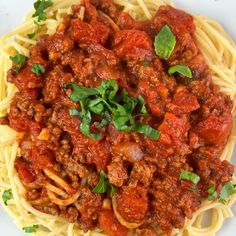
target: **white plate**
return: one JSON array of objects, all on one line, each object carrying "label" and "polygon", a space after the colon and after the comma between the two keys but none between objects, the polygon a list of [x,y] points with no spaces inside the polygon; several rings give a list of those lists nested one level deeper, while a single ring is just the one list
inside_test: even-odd
[{"label": "white plate", "polygon": [[[235,18],[236,0],[174,0],[177,7],[184,9],[196,14],[206,15],[215,19],[223,25],[227,31],[234,39],[236,42],[236,16]],[[33,5],[34,0],[0,0],[0,36],[8,32],[16,26],[22,22],[23,16],[31,10]],[[24,236],[25,234],[19,229],[14,224],[12,219],[5,212],[1,206],[0,208],[0,235],[7,236]],[[226,220],[222,228],[217,234],[217,236],[235,236],[236,228],[236,217]],[[234,205],[234,212],[236,216],[236,205]],[[234,153],[233,159],[236,159],[236,153]],[[234,160],[235,165],[236,164],[236,160]]]}]

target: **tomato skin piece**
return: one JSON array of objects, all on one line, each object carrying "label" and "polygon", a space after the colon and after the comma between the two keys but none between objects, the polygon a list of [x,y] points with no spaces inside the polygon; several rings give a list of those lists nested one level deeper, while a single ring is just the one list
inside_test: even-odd
[{"label": "tomato skin piece", "polygon": [[81,19],[73,19],[71,23],[71,35],[74,40],[79,43],[84,43],[93,42],[100,43],[104,45],[106,42],[108,38],[109,34],[110,31],[108,27],[107,27],[103,24],[97,21],[94,21],[89,24],[80,20]]},{"label": "tomato skin piece", "polygon": [[124,60],[128,61],[132,60],[137,61],[142,61],[146,60],[151,61],[154,57],[154,50],[153,50],[151,38],[143,31],[135,30],[124,30],[116,33],[115,38],[113,42],[113,49],[118,57]]},{"label": "tomato skin piece", "polygon": [[194,130],[197,135],[203,140],[205,144],[210,145],[215,145],[220,143],[224,141],[230,135],[233,125],[233,121],[232,114],[227,112],[225,113],[224,113],[220,116],[214,115],[216,114],[211,114],[205,119],[199,123],[197,125]]}]

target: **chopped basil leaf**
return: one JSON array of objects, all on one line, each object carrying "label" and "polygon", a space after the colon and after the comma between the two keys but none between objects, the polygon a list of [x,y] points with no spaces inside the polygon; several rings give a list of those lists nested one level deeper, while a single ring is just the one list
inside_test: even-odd
[{"label": "chopped basil leaf", "polygon": [[98,89],[83,87],[78,85],[74,83],[68,83],[70,84],[66,84],[65,87],[66,89],[73,88],[73,92],[71,93],[70,98],[73,102],[78,102],[93,95],[97,95],[100,93],[96,90]]},{"label": "chopped basil leaf", "polygon": [[104,117],[100,123],[96,125],[97,130],[98,129],[101,129],[108,125],[112,120],[112,118],[108,111],[106,111],[102,113],[103,117]]},{"label": "chopped basil leaf", "polygon": [[69,110],[69,114],[72,116],[80,116],[80,112],[75,108],[70,108]]},{"label": "chopped basil leaf", "polygon": [[118,90],[118,85],[117,81],[113,80],[104,80],[98,88],[97,91],[98,89],[98,91],[101,95],[103,99],[107,99],[107,95],[109,100],[113,100],[115,97]]},{"label": "chopped basil leaf", "polygon": [[226,202],[226,200],[221,198],[219,201],[220,203],[225,204]]},{"label": "chopped basil leaf", "polygon": [[92,191],[92,192],[97,193],[104,193],[108,191],[109,190],[111,190],[110,197],[113,197],[116,191],[116,189],[112,184],[108,182],[108,178],[107,174],[103,171],[101,171],[100,174],[100,178],[98,183]]},{"label": "chopped basil leaf", "polygon": [[45,12],[43,11],[53,5],[53,2],[50,0],[37,0],[34,4],[35,13],[31,16],[35,17],[39,17],[38,18],[39,23],[41,21],[45,21],[47,18],[47,16]]},{"label": "chopped basil leaf", "polygon": [[29,34],[27,34],[27,35],[29,39],[33,39],[35,37],[36,33],[35,30],[33,33]]},{"label": "chopped basil leaf", "polygon": [[91,119],[91,114],[88,110],[87,112],[82,111],[82,123],[80,125],[80,131],[85,135],[94,140],[101,140],[102,138],[102,133],[100,132],[91,133],[90,130],[90,126],[92,118]]},{"label": "chopped basil leaf", "polygon": [[176,43],[176,39],[174,35],[168,25],[164,25],[158,34],[156,35],[154,43],[155,51],[156,53],[161,59],[168,60],[172,53],[175,47]]},{"label": "chopped basil leaf", "polygon": [[208,193],[211,194],[213,194],[215,192],[216,186],[215,184],[213,185],[208,189]]},{"label": "chopped basil leaf", "polygon": [[139,124],[135,126],[134,130],[138,132],[138,133],[142,133],[147,137],[148,137],[153,140],[158,140],[160,136],[160,131],[152,128],[152,127],[146,124]]},{"label": "chopped basil leaf", "polygon": [[2,198],[5,205],[7,205],[7,201],[11,199],[12,197],[12,192],[10,188],[9,190],[5,190],[2,195]]},{"label": "chopped basil leaf", "polygon": [[38,227],[38,225],[31,225],[33,226],[25,227],[21,228],[26,232],[24,233],[35,233],[37,231]]},{"label": "chopped basil leaf", "polygon": [[15,56],[10,56],[10,60],[17,66],[14,68],[14,72],[17,73],[23,68],[26,63],[26,57],[20,54],[19,54],[18,50]]},{"label": "chopped basil leaf", "polygon": [[129,123],[131,122],[129,121],[133,122],[133,118],[132,120],[131,117],[127,114],[128,115],[120,116],[114,116],[113,123],[116,129],[120,131],[129,132],[132,130],[132,125],[126,123],[130,122]]},{"label": "chopped basil leaf", "polygon": [[[102,119],[100,123],[95,126],[98,129],[100,129],[112,122],[117,130],[126,132],[135,131],[141,133],[150,138],[154,140],[158,139],[160,135],[160,131],[153,129],[149,125],[145,124],[140,124],[136,123],[135,118],[136,117],[147,114],[144,98],[140,95],[138,98],[130,96],[126,90],[124,90],[119,94],[117,94],[118,90],[118,85],[117,81],[113,80],[104,80],[99,87],[95,88],[89,88],[80,86],[74,83],[65,84],[65,88],[68,89],[72,88],[73,90],[70,96],[70,99],[75,102],[79,102],[82,110],[70,109],[69,111],[70,115],[77,116],[80,118],[81,122],[80,128],[81,132],[87,136],[96,140],[100,140],[102,137],[102,133],[91,133],[90,128],[92,120],[92,114],[94,114],[97,118]],[[140,112],[136,115],[133,115],[133,112]]]},{"label": "chopped basil leaf", "polygon": [[95,99],[90,101],[88,105],[89,110],[96,114],[100,114],[102,113],[104,109],[104,105],[102,99],[98,98]]},{"label": "chopped basil leaf", "polygon": [[144,67],[148,67],[150,63],[149,61],[143,61],[143,65]]},{"label": "chopped basil leaf", "polygon": [[236,193],[236,189],[234,185],[230,182],[227,182],[223,187],[220,192],[220,202],[225,203],[228,198],[232,195]]},{"label": "chopped basil leaf", "polygon": [[186,77],[191,78],[192,78],[192,73],[189,67],[184,65],[177,65],[170,67],[168,71],[169,76],[170,75],[173,75],[174,73],[178,73]]},{"label": "chopped basil leaf", "polygon": [[195,184],[196,184],[200,181],[200,177],[196,174],[192,172],[187,171],[183,171],[182,173],[181,171],[180,178],[180,179],[187,180]]},{"label": "chopped basil leaf", "polygon": [[216,199],[218,195],[217,196],[217,192],[215,192],[211,194],[208,198],[209,201],[212,201]]},{"label": "chopped basil leaf", "polygon": [[39,63],[37,63],[33,65],[31,69],[32,72],[34,73],[38,76],[41,76],[44,72],[45,74],[45,70],[44,66]]},{"label": "chopped basil leaf", "polygon": [[215,184],[211,186],[208,190],[209,195],[208,200],[211,201],[216,199],[218,195],[216,191],[215,192],[216,186],[216,184]]},{"label": "chopped basil leaf", "polygon": [[141,114],[147,114],[147,110],[145,105],[145,101],[143,97],[140,95],[139,94],[138,98],[141,108],[140,112],[141,110]]}]

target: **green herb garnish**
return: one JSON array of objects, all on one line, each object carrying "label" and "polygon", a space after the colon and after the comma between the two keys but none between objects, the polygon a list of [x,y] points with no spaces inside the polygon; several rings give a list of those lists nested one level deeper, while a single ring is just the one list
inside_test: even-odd
[{"label": "green herb garnish", "polygon": [[29,39],[33,39],[35,37],[36,33],[35,30],[33,33],[29,34],[27,34],[27,35]]},{"label": "green herb garnish", "polygon": [[47,17],[45,10],[46,9],[53,5],[53,2],[50,0],[37,0],[34,4],[35,13],[31,16],[36,17],[38,17],[38,22],[43,21],[44,21],[48,18]]},{"label": "green herb garnish", "polygon": [[155,51],[156,53],[161,59],[168,60],[172,53],[175,47],[176,43],[176,39],[174,35],[168,25],[164,25],[158,34],[156,35],[154,43]]},{"label": "green herb garnish", "polygon": [[12,197],[12,192],[10,188],[9,190],[5,190],[2,195],[2,198],[5,205],[7,205],[8,199],[9,201]]},{"label": "green herb garnish", "polygon": [[186,77],[191,78],[192,78],[192,72],[188,66],[182,65],[177,65],[170,67],[168,71],[169,76],[170,75],[175,75],[173,74],[178,73]]},{"label": "green herb garnish", "polygon": [[155,129],[154,129],[148,125],[146,124],[139,124],[134,127],[134,131],[136,131],[136,132],[144,134],[147,138],[148,137],[153,140],[158,140],[160,136],[160,131]]},{"label": "green herb garnish", "polygon": [[180,179],[187,180],[195,184],[196,184],[200,181],[200,177],[196,174],[192,172],[187,171],[183,171],[182,173],[181,171],[180,178]]},{"label": "green herb garnish", "polygon": [[111,190],[110,195],[110,197],[113,197],[116,191],[116,188],[107,180],[108,178],[107,174],[103,171],[101,171],[100,174],[100,178],[98,184],[96,186],[92,191],[92,192],[97,193],[104,193],[108,191],[109,190]]},{"label": "green herb garnish", "polygon": [[24,233],[35,233],[37,231],[38,227],[38,225],[31,225],[33,226],[25,227],[21,228],[26,232]]},{"label": "green herb garnish", "polygon": [[220,192],[220,202],[224,204],[228,198],[232,195],[236,193],[236,189],[234,185],[230,182],[227,182],[223,187]]},{"label": "green herb garnish", "polygon": [[215,191],[216,187],[215,183],[214,185],[211,186],[208,190],[209,195],[208,200],[211,201],[216,199],[217,197],[217,192]]},{"label": "green herb garnish", "polygon": [[37,63],[33,65],[31,69],[32,72],[34,73],[38,76],[41,76],[44,72],[45,74],[45,70],[44,66],[39,63]]},{"label": "green herb garnish", "polygon": [[[67,84],[65,87],[67,89],[71,88],[73,90],[70,96],[70,99],[75,102],[79,102],[81,110],[73,109],[69,110],[70,115],[74,115],[78,117],[81,121],[80,129],[82,133],[91,138],[95,140],[99,140],[102,138],[102,134],[99,132],[95,133],[91,133],[90,129],[92,121],[92,116],[103,118],[98,125],[94,126],[98,129],[100,129],[112,122],[117,130],[126,132],[135,131],[139,133],[143,134],[151,139],[156,140],[160,137],[160,131],[153,128],[146,124],[140,124],[135,120],[138,116],[147,115],[147,110],[145,104],[144,98],[140,95],[138,98],[130,96],[126,90],[124,90],[118,94],[118,85],[117,81],[113,80],[104,80],[99,87],[95,88],[89,88],[80,86],[74,83]],[[138,114],[133,114],[135,112]]]},{"label": "green herb garnish", "polygon": [[18,53],[20,52],[17,51],[15,56],[10,56],[10,60],[17,66],[14,68],[14,72],[17,73],[23,68],[26,63],[26,57]]}]

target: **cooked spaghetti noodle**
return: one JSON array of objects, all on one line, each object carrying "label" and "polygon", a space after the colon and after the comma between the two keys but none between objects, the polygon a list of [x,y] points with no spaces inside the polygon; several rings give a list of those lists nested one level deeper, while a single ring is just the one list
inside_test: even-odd
[{"label": "cooked spaghetti noodle", "polygon": [[[75,225],[69,223],[62,218],[46,214],[33,208],[25,199],[25,189],[20,180],[14,167],[14,161],[20,152],[17,141],[22,137],[22,134],[17,132],[8,126],[0,125],[0,186],[1,192],[8,189],[12,190],[12,199],[8,201],[8,206],[3,205],[7,211],[14,219],[17,225],[21,227],[32,225],[39,225],[36,235],[49,236],[63,236],[86,235],[101,236],[105,234],[99,229],[85,233]],[[236,47],[234,43],[218,23],[204,16],[195,16],[196,32],[197,43],[212,73],[214,83],[220,87],[222,92],[230,96],[233,102],[234,107],[232,111],[235,124],[236,108]],[[15,86],[6,82],[6,75],[11,65],[9,58],[17,50],[21,55],[29,56],[29,48],[36,44],[36,40],[27,38],[27,34],[34,32],[36,28],[31,12],[26,18],[24,23],[0,39],[0,117],[6,115],[8,111],[13,97],[17,90]],[[235,202],[236,198],[234,194],[228,203],[224,205],[216,201],[211,202],[206,200],[194,214],[192,219],[186,219],[185,224],[183,228],[173,230],[172,235],[179,236],[205,236],[214,235],[220,228],[227,217],[232,217],[231,205]],[[54,5],[46,10],[48,16],[47,20],[42,22],[36,35],[36,39],[43,34],[53,34],[65,15],[71,13],[71,5],[80,3],[80,0],[54,0]],[[54,181],[55,185],[49,183],[45,184],[48,191],[48,195],[51,200],[59,205],[68,205],[74,202],[80,195],[79,191],[77,192],[62,179],[49,170],[45,169],[44,172],[50,179]],[[124,7],[124,11],[129,12],[134,19],[141,20],[150,19],[161,5],[172,4],[169,0],[115,0],[114,2]],[[220,159],[230,161],[234,148],[234,142],[236,135],[236,127],[234,124],[234,128]],[[211,210],[211,223],[205,228],[202,221],[204,215]],[[130,235],[134,234],[134,230],[130,230]],[[83,16],[83,12],[81,12],[81,19]],[[236,182],[235,178],[232,182]]]}]

